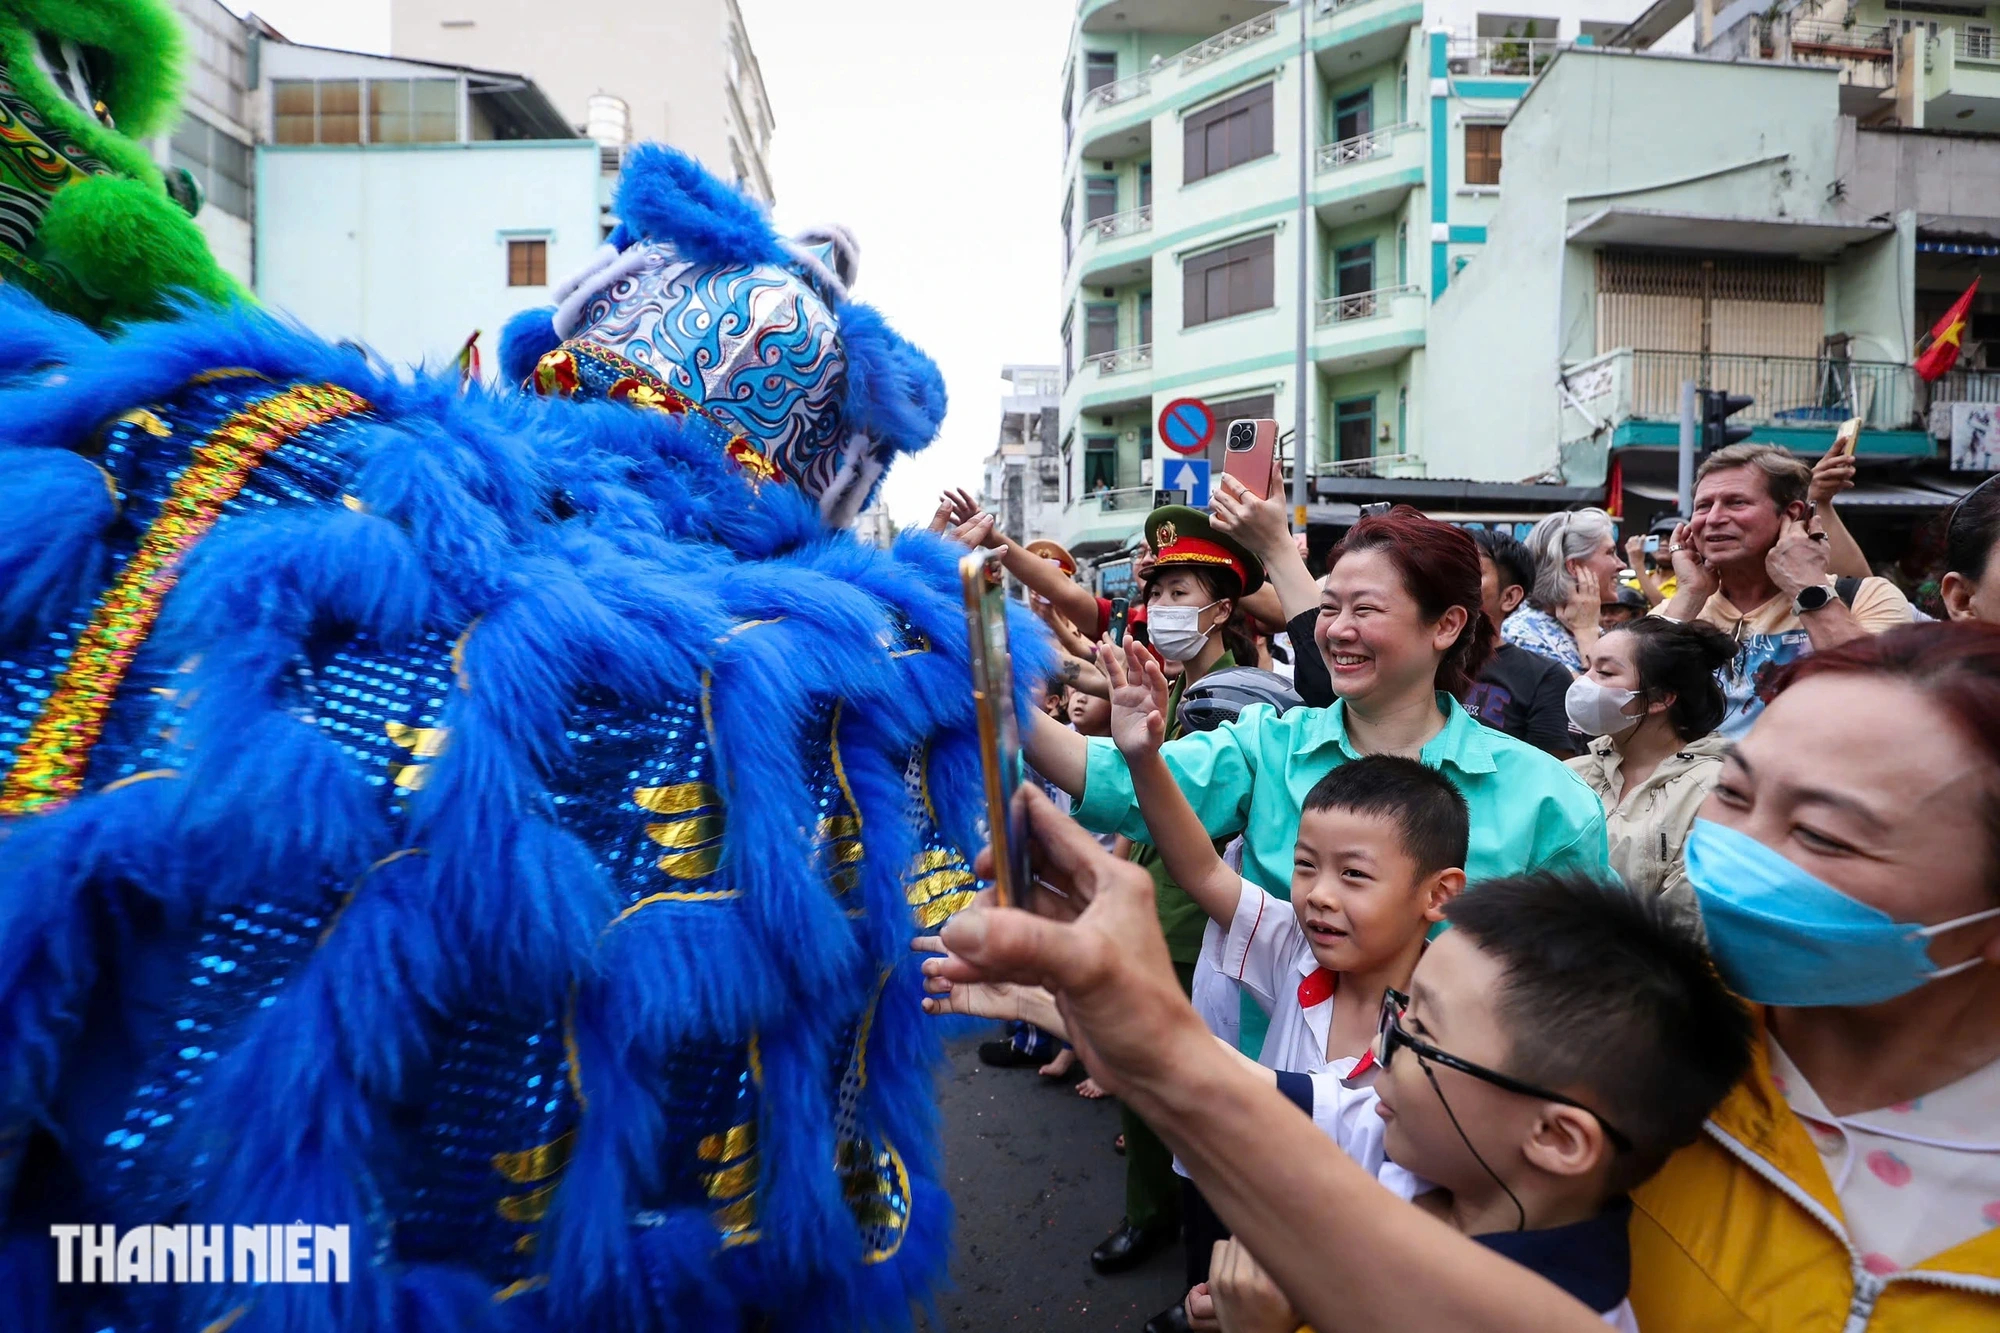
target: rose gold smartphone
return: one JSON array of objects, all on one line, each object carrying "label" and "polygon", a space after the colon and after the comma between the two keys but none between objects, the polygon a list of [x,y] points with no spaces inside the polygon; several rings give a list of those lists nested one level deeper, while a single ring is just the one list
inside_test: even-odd
[{"label": "rose gold smartphone", "polygon": [[1234,478],[1260,500],[1268,498],[1273,477],[1278,424],[1274,419],[1243,419],[1230,423],[1225,445],[1223,474]]},{"label": "rose gold smartphone", "polygon": [[959,561],[971,654],[973,694],[978,721],[987,808],[988,835],[992,844],[997,897],[1003,906],[1025,906],[1030,877],[1025,808],[1022,797],[1024,771],[1015,706],[1006,616],[1005,584],[991,580],[990,571],[998,568],[1003,551],[988,548],[968,554]]}]

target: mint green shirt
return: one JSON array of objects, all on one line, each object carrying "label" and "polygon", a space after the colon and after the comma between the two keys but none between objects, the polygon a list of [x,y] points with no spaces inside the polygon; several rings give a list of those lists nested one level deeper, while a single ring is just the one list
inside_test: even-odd
[{"label": "mint green shirt", "polygon": [[[1294,848],[1304,797],[1319,778],[1344,761],[1361,757],[1346,735],[1344,700],[1327,709],[1295,708],[1280,716],[1266,704],[1247,707],[1236,722],[1169,742],[1161,753],[1211,838],[1244,835],[1243,874],[1261,888],[1288,900]],[[1421,761],[1441,769],[1466,798],[1471,818],[1467,883],[1535,870],[1576,871],[1611,878],[1603,806],[1597,795],[1560,761],[1534,747],[1481,724],[1448,695],[1437,695],[1447,726],[1422,749]],[[1086,828],[1150,842],[1125,762],[1110,739],[1090,739],[1085,786],[1074,815]]]},{"label": "mint green shirt", "polygon": [[[1304,798],[1317,780],[1344,761],[1361,758],[1346,734],[1344,700],[1328,709],[1295,708],[1280,716],[1268,705],[1251,705],[1235,721],[1213,731],[1190,734],[1162,746],[1162,757],[1211,837],[1218,840],[1242,833],[1244,877],[1279,898],[1289,900],[1293,855]],[[1526,743],[1477,722],[1449,694],[1437,694],[1447,726],[1421,750],[1420,760],[1442,770],[1466,798],[1470,820],[1467,884],[1535,870],[1576,871],[1612,881],[1602,801],[1563,762]],[[1073,817],[1099,833],[1121,833],[1137,842],[1150,842],[1125,761],[1109,738],[1090,738],[1084,790]],[[1246,993],[1242,998],[1240,1048],[1254,1059],[1261,1050],[1268,1018]]]}]

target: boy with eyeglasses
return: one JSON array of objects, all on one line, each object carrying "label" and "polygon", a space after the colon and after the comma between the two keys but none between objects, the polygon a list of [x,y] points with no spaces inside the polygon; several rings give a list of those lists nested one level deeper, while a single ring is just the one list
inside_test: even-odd
[{"label": "boy with eyeglasses", "polygon": [[1342,1142],[1387,1154],[1377,1179],[1443,1222],[1556,1283],[1620,1329],[1638,1329],[1629,1305],[1628,1193],[1655,1173],[1675,1150],[1698,1138],[1703,1121],[1748,1069],[1752,1036],[1749,1014],[1719,979],[1692,929],[1653,899],[1591,880],[1538,873],[1482,883],[1445,909],[1452,928],[1433,942],[1415,968],[1408,992],[1388,991],[1371,1055],[1344,1078],[1314,1075],[1315,1120]]},{"label": "boy with eyeglasses", "polygon": [[[1627,1194],[1700,1134],[1703,1121],[1749,1068],[1752,1032],[1749,1014],[1716,975],[1698,938],[1658,900],[1586,879],[1537,873],[1482,883],[1445,909],[1452,928],[1430,944],[1414,970],[1408,991],[1388,992],[1370,1055],[1344,1077],[1327,1070],[1310,1076],[1312,1117],[1394,1193],[1585,1302],[1613,1328],[1637,1330],[1628,1302]],[[1240,1333],[1292,1333],[1299,1323],[1260,1281],[1258,1266],[1231,1241],[1226,1281],[1191,1295],[1191,1306],[1204,1310],[1212,1297]],[[963,992],[1005,989],[1009,1008],[1057,1018],[1047,992],[945,984],[931,962],[928,1008],[940,1012],[987,1012],[992,1002]]]}]

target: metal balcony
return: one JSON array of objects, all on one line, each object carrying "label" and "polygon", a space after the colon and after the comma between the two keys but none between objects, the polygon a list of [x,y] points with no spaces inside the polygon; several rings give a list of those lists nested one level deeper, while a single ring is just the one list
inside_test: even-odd
[{"label": "metal balcony", "polygon": [[1399,296],[1419,294],[1420,288],[1415,284],[1407,283],[1322,299],[1317,305],[1317,324],[1323,327],[1371,318],[1388,313],[1393,299]]},{"label": "metal balcony", "polygon": [[1363,477],[1389,475],[1409,475],[1411,469],[1422,472],[1421,455],[1413,453],[1379,454],[1361,458],[1322,462],[1315,469],[1316,476]]},{"label": "metal balcony", "polygon": [[1149,231],[1152,226],[1152,206],[1146,206],[1101,218],[1086,224],[1086,233],[1101,241],[1116,239]]},{"label": "metal balcony", "polygon": [[1448,69],[1453,76],[1534,78],[1569,42],[1553,38],[1456,37],[1451,40],[1448,50]]},{"label": "metal balcony", "polygon": [[1285,10],[1273,10],[1236,25],[1185,50],[1175,58],[1184,72],[1198,68],[1220,58],[1244,46],[1271,36],[1276,32],[1278,17]]},{"label": "metal balcony", "polygon": [[1113,350],[1088,357],[1085,364],[1095,367],[1099,376],[1108,376],[1150,368],[1153,361],[1153,348],[1151,342],[1131,347]]},{"label": "metal balcony", "polygon": [[1374,130],[1320,147],[1316,155],[1316,171],[1323,173],[1389,156],[1393,153],[1392,139],[1398,134],[1417,128],[1415,122],[1405,122]]},{"label": "metal balcony", "polygon": [[1897,430],[1915,427],[1918,414],[1916,380],[1910,365],[1817,358],[1636,350],[1631,353],[1630,388],[1632,416],[1677,420],[1679,384],[1691,379],[1700,387],[1753,397],[1755,403],[1732,420],[1786,426],[1834,426],[1852,417],[1860,417],[1866,430]]},{"label": "metal balcony", "polygon": [[1085,111],[1110,107],[1145,95],[1150,92],[1153,70],[1149,69],[1099,87],[1088,94],[1084,102]]},{"label": "metal balcony", "polygon": [[1954,53],[1958,59],[1990,62],[2000,60],[2000,53],[1996,53],[1996,47],[1993,33],[1989,31],[1969,32],[1963,29],[1952,29]]}]

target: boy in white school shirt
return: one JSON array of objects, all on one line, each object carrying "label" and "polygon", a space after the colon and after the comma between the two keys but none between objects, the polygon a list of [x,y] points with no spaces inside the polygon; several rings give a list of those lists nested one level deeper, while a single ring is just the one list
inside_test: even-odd
[{"label": "boy in white school shirt", "polygon": [[1221,970],[1252,995],[1271,1018],[1259,1062],[1284,1074],[1345,1073],[1374,1039],[1385,990],[1405,988],[1430,931],[1463,885],[1470,822],[1464,798],[1444,775],[1414,760],[1374,755],[1339,766],[1317,782],[1303,801],[1289,904],[1246,880],[1218,854],[1159,753],[1165,727],[1166,682],[1149,656],[1107,653],[1103,664],[1113,683],[1111,733],[1126,761],[1146,824],[1169,873],[1226,933]]},{"label": "boy in white school shirt", "polygon": [[[1112,681],[1111,733],[1127,762],[1138,803],[1167,872],[1223,932],[1219,971],[1253,998],[1270,1019],[1259,1059],[1277,1072],[1278,1086],[1369,1170],[1381,1169],[1380,1133],[1356,1137],[1352,1128],[1377,1124],[1365,1111],[1372,1094],[1314,1097],[1310,1075],[1347,1073],[1372,1039],[1385,990],[1405,987],[1428,934],[1463,883],[1470,824],[1465,799],[1444,775],[1411,759],[1371,756],[1334,768],[1305,796],[1296,840],[1290,904],[1249,882],[1216,851],[1160,755],[1168,695],[1162,671],[1147,655],[1109,653],[1101,663]],[[1192,1292],[1201,1292],[1214,1242],[1228,1234],[1191,1185],[1184,1185],[1186,1275]],[[1148,1322],[1148,1333],[1185,1329],[1198,1312],[1183,1303]],[[1206,995],[1212,975],[1197,975],[1196,994]],[[1225,1036],[1206,1007],[1197,1004],[1219,1036]]]}]

